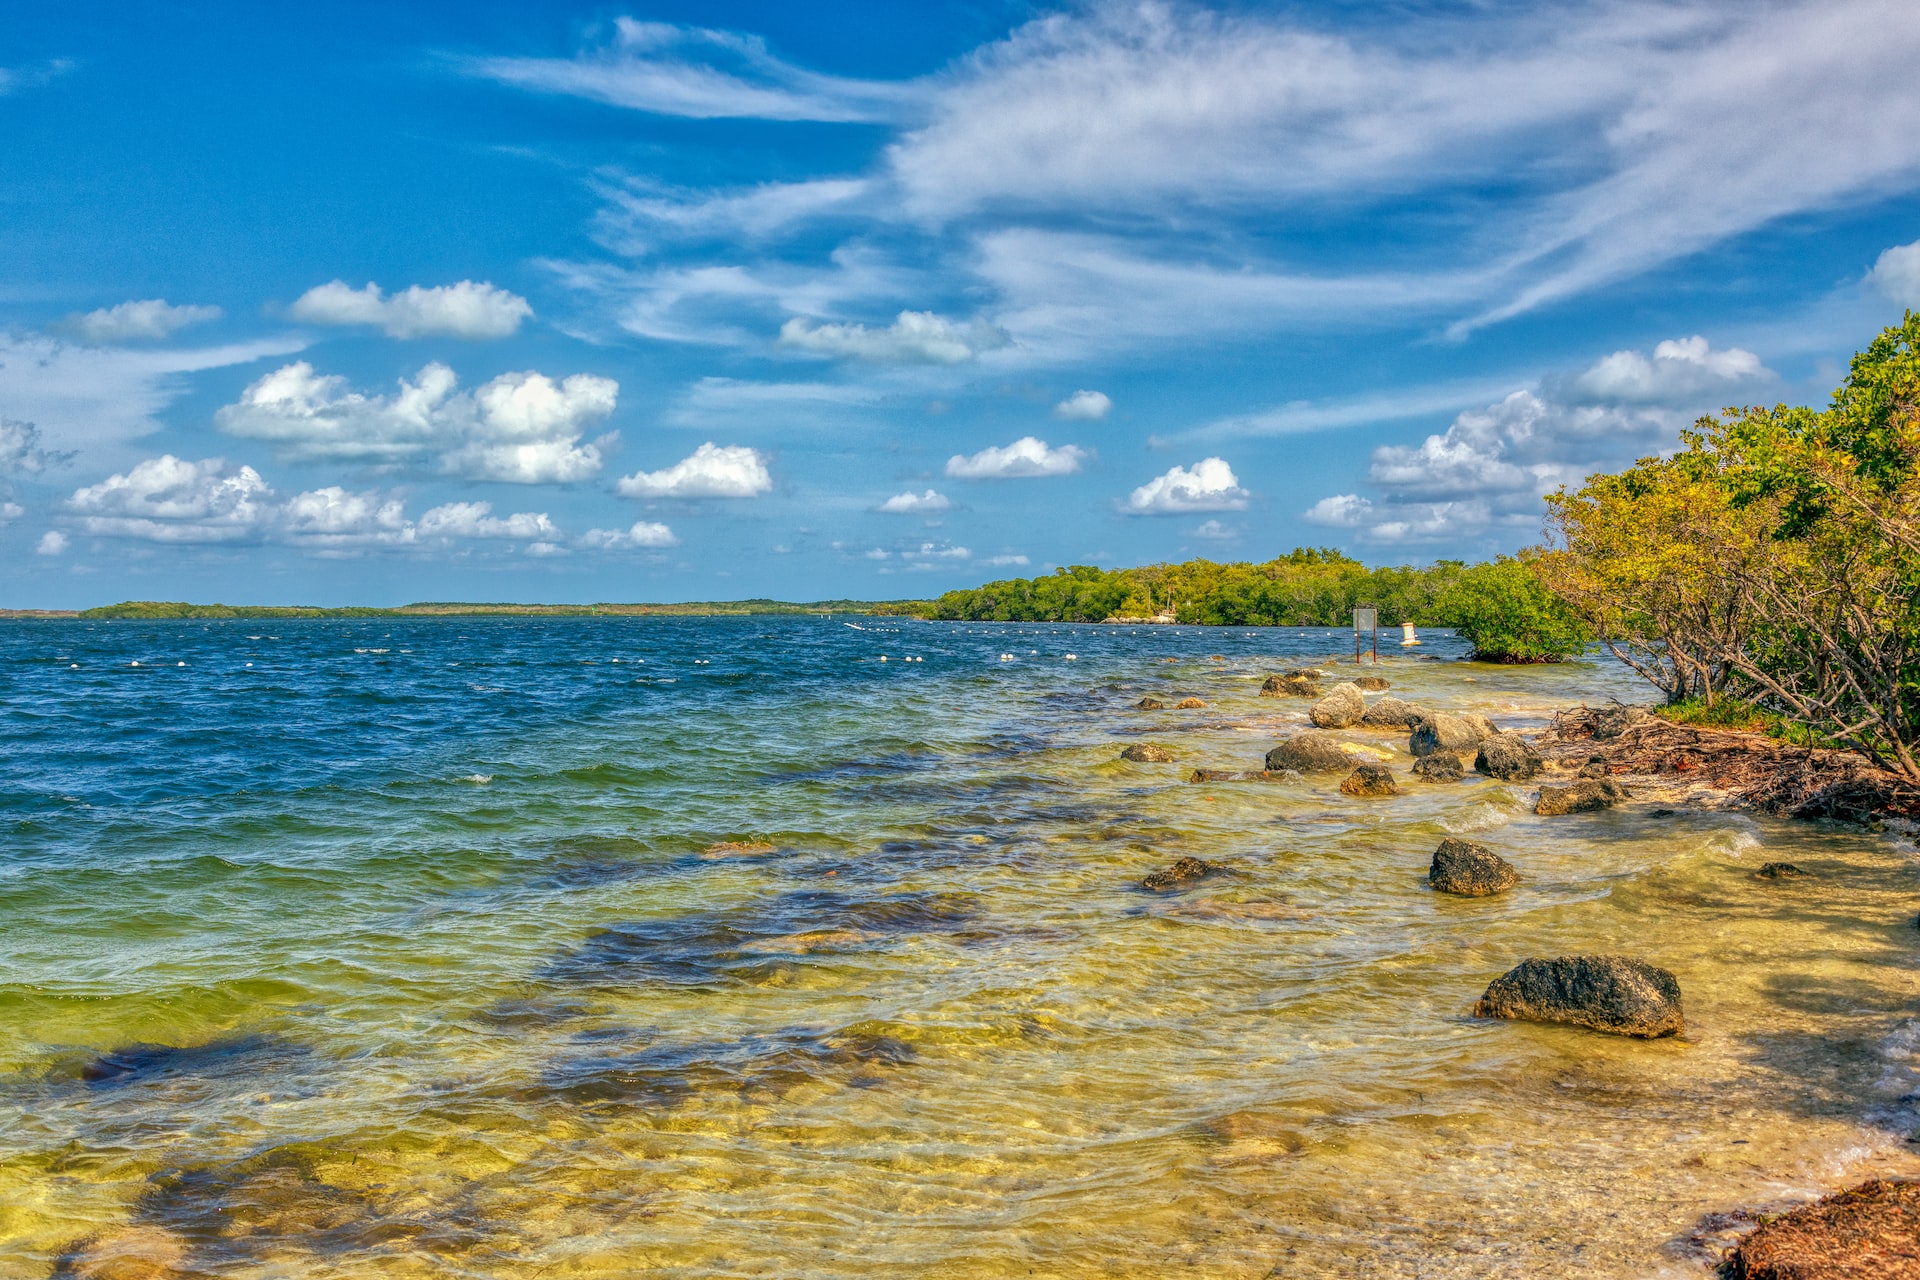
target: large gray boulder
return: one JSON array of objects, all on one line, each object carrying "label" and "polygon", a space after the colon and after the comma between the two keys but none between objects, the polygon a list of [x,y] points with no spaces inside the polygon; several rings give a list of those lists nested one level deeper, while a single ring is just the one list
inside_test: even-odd
[{"label": "large gray boulder", "polygon": [[1542,785],[1534,813],[1544,816],[1556,816],[1607,809],[1631,796],[1625,787],[1610,777],[1602,779],[1582,779],[1565,786]]},{"label": "large gray boulder", "polygon": [[1440,783],[1461,781],[1464,775],[1463,764],[1459,756],[1449,752],[1437,752],[1417,759],[1411,771],[1428,782]]},{"label": "large gray boulder", "polygon": [[1296,674],[1270,676],[1264,681],[1260,691],[1260,696],[1277,697],[1318,697],[1321,690],[1312,677]]},{"label": "large gray boulder", "polygon": [[1413,727],[1409,739],[1409,752],[1418,758],[1438,752],[1471,753],[1484,735],[1466,717],[1444,714],[1428,714]]},{"label": "large gray boulder", "polygon": [[1316,726],[1325,729],[1347,728],[1359,724],[1366,711],[1365,699],[1359,687],[1349,681],[1334,686],[1310,711],[1310,718]]},{"label": "large gray boulder", "polygon": [[1517,871],[1490,848],[1474,842],[1450,838],[1442,841],[1433,856],[1428,877],[1430,885],[1438,891],[1464,896],[1491,896],[1513,887],[1520,882]]},{"label": "large gray boulder", "polygon": [[1346,772],[1353,767],[1353,760],[1338,746],[1338,740],[1324,733],[1306,731],[1289,737],[1270,750],[1265,757],[1267,770],[1274,771],[1291,769],[1302,773]]},{"label": "large gray boulder", "polygon": [[1684,1034],[1680,989],[1672,973],[1636,959],[1611,954],[1527,960],[1492,982],[1474,1010],[1476,1016],[1568,1024],[1644,1039]]},{"label": "large gray boulder", "polygon": [[1369,705],[1362,717],[1361,723],[1365,726],[1379,728],[1410,729],[1426,718],[1429,713],[1423,708],[1395,697],[1382,697]]},{"label": "large gray boulder", "polygon": [[1391,687],[1388,680],[1377,675],[1365,675],[1356,677],[1353,682],[1362,690],[1368,692],[1382,692]]},{"label": "large gray boulder", "polygon": [[1480,737],[1489,737],[1502,731],[1486,716],[1475,713],[1461,713],[1461,718],[1469,723]]},{"label": "large gray boulder", "polygon": [[1475,761],[1476,771],[1493,778],[1508,781],[1524,781],[1532,779],[1542,770],[1543,762],[1531,744],[1517,734],[1509,733],[1497,733],[1481,741]]}]

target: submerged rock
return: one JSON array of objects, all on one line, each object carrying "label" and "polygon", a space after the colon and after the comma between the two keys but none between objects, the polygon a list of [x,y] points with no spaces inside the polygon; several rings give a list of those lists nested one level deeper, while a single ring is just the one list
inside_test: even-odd
[{"label": "submerged rock", "polygon": [[719,841],[708,846],[697,856],[709,860],[733,857],[750,857],[773,853],[778,848],[774,843],[763,841]]},{"label": "submerged rock", "polygon": [[1369,764],[1360,764],[1340,783],[1340,790],[1343,794],[1359,797],[1391,796],[1397,793],[1392,772],[1384,766]]},{"label": "submerged rock", "polygon": [[1224,870],[1219,866],[1194,857],[1182,857],[1168,867],[1148,873],[1140,882],[1143,888],[1158,891],[1196,882]]},{"label": "submerged rock", "polygon": [[1165,709],[1166,703],[1151,697],[1143,697],[1136,705],[1136,709],[1147,710],[1158,710]]},{"label": "submerged rock", "polygon": [[1490,848],[1475,842],[1450,838],[1443,840],[1433,855],[1428,877],[1430,885],[1438,891],[1464,896],[1492,896],[1515,886],[1521,881],[1517,871]]},{"label": "submerged rock", "polygon": [[1455,752],[1472,751],[1486,734],[1481,732],[1465,717],[1442,713],[1427,715],[1413,726],[1409,738],[1409,752],[1418,758],[1440,751]]},{"label": "submerged rock", "polygon": [[1194,783],[1241,781],[1280,782],[1298,782],[1302,780],[1300,774],[1291,769],[1277,770],[1239,770],[1198,768],[1194,770],[1187,780]]},{"label": "submerged rock", "polygon": [[133,1225],[120,1228],[89,1240],[64,1256],[53,1274],[73,1280],[171,1280],[187,1275],[188,1250],[185,1241],[175,1233],[154,1225]]},{"label": "submerged rock", "polygon": [[1265,759],[1268,770],[1292,769],[1302,773],[1320,773],[1350,770],[1354,761],[1339,747],[1337,740],[1327,734],[1307,731],[1284,740],[1268,752]]},{"label": "submerged rock", "polygon": [[1397,698],[1385,697],[1377,700],[1367,707],[1360,722],[1366,726],[1380,728],[1410,729],[1425,719],[1429,714],[1425,709]]},{"label": "submerged rock", "polygon": [[1174,704],[1175,709],[1202,709],[1207,708],[1209,704],[1197,697],[1188,697]]},{"label": "submerged rock", "polygon": [[1626,788],[1611,778],[1599,779],[1582,779],[1566,786],[1542,786],[1534,812],[1543,816],[1555,816],[1606,809],[1631,796]]},{"label": "submerged rock", "polygon": [[1464,766],[1460,757],[1450,752],[1438,752],[1422,757],[1415,762],[1412,772],[1430,783],[1459,782],[1464,776]]},{"label": "submerged rock", "polygon": [[1474,765],[1478,772],[1504,781],[1524,781],[1532,779],[1540,772],[1543,762],[1531,744],[1517,734],[1497,733],[1481,741]]},{"label": "submerged rock", "polygon": [[1269,676],[1263,683],[1260,692],[1261,696],[1280,697],[1284,696],[1305,697],[1317,697],[1321,691],[1312,677],[1296,674]]},{"label": "submerged rock", "polygon": [[1390,688],[1390,682],[1385,678],[1375,675],[1364,675],[1356,678],[1353,682],[1362,690],[1368,692],[1381,692]]},{"label": "submerged rock", "polygon": [[1172,762],[1175,758],[1169,749],[1157,744],[1135,744],[1127,747],[1120,754],[1121,759],[1133,762],[1156,763]]},{"label": "submerged rock", "polygon": [[1474,1010],[1475,1016],[1568,1024],[1639,1038],[1660,1038],[1684,1033],[1680,988],[1673,974],[1637,959],[1610,954],[1542,959],[1530,958],[1492,982]]},{"label": "submerged rock", "polygon": [[1920,1277],[1920,1182],[1876,1179],[1781,1215],[1769,1217],[1731,1251],[1722,1272],[1732,1280],[1915,1280]]},{"label": "submerged rock", "polygon": [[1751,879],[1774,881],[1802,878],[1808,874],[1791,862],[1768,862],[1750,875]]},{"label": "submerged rock", "polygon": [[1315,726],[1325,729],[1345,728],[1359,723],[1366,711],[1365,701],[1360,689],[1350,681],[1336,686],[1311,708],[1310,717]]}]

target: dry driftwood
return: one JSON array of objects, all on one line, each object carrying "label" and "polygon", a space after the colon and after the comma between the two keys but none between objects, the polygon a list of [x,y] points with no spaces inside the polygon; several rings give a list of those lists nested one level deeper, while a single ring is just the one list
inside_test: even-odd
[{"label": "dry driftwood", "polygon": [[1566,765],[1600,756],[1614,775],[1634,775],[1707,786],[1738,803],[1797,818],[1826,818],[1860,822],[1887,816],[1920,816],[1920,789],[1850,752],[1791,746],[1758,734],[1675,725],[1634,707],[1582,707],[1560,712],[1535,744],[1546,758]]}]

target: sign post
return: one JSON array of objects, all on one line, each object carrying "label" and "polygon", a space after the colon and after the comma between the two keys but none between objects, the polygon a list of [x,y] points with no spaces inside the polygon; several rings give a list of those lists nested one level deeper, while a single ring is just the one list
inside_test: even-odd
[{"label": "sign post", "polygon": [[1353,615],[1355,664],[1360,664],[1363,655],[1370,647],[1373,662],[1377,665],[1377,608],[1373,606],[1356,606]]}]

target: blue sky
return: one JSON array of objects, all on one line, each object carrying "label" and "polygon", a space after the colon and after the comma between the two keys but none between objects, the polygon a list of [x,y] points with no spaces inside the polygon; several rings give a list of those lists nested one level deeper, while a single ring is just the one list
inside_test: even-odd
[{"label": "blue sky", "polygon": [[1920,294],[1920,10],[1880,1],[1523,4],[810,4],[12,5],[0,43],[0,605],[53,608],[131,598],[333,603],[917,596],[1062,564],[1266,558],[1300,544],[1336,545],[1374,563],[1482,556],[1538,540],[1541,493],[1666,447],[1696,414],[1730,403],[1824,400],[1851,354]]}]

